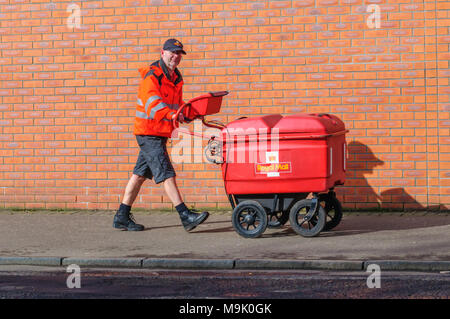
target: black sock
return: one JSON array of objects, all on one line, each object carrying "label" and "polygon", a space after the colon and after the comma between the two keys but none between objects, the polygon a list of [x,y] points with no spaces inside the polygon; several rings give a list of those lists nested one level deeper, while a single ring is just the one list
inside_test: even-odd
[{"label": "black sock", "polygon": [[184,202],[182,202],[182,203],[178,205],[175,207],[178,213],[180,213],[186,210],[188,210],[188,209]]},{"label": "black sock", "polygon": [[131,210],[131,206],[121,203],[120,208],[119,206],[119,211],[122,212],[129,214]]}]

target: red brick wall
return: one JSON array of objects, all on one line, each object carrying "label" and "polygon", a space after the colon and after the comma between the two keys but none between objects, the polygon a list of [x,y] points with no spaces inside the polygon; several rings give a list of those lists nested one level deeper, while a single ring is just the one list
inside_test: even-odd
[{"label": "red brick wall", "polygon": [[[347,208],[450,208],[450,87],[449,83],[450,1],[432,0],[322,0],[262,1],[214,0],[145,0],[75,1],[0,0],[0,207],[114,209],[118,206],[138,152],[132,132],[137,86],[140,80],[136,69],[158,59],[160,45],[170,36],[180,39],[189,53],[179,66],[185,78],[185,99],[213,90],[229,90],[220,115],[211,117],[226,123],[241,116],[254,116],[271,113],[330,112],[342,118],[350,130],[348,135],[349,153],[347,184],[338,189],[338,195]],[[228,207],[219,166],[204,163],[176,164],[180,189],[189,205]],[[160,188],[148,180],[138,198],[136,206],[151,208],[172,207]],[[80,6],[80,28],[69,28],[67,22],[71,2]],[[369,28],[370,14],[365,10],[370,3],[377,5],[381,12],[380,28]]]}]

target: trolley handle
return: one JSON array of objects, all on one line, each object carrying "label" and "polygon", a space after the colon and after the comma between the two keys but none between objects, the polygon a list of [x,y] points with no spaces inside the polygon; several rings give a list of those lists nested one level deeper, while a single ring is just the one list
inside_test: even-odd
[{"label": "trolley handle", "polygon": [[[173,126],[176,128],[180,127],[179,126],[178,118],[180,113],[182,112],[184,108],[191,106],[193,102],[199,99],[201,99],[211,97],[221,97],[229,94],[229,92],[227,91],[217,91],[215,92],[209,92],[208,94],[198,97],[196,97],[190,100],[184,104],[180,107],[178,109],[173,120]],[[203,121],[204,117],[203,116],[199,116],[192,119],[187,118],[189,122],[190,121],[197,119],[195,118],[201,118]],[[218,127],[216,126],[211,126],[215,124],[213,124],[209,122],[203,123],[206,125],[212,127]]]},{"label": "trolley handle", "polygon": [[229,92],[227,91],[218,91],[216,92],[210,92],[208,93],[212,95],[211,96],[215,97],[219,97],[224,96],[229,94]]},{"label": "trolley handle", "polygon": [[221,130],[226,127],[225,126],[225,125],[217,121],[206,121],[204,117],[202,117],[202,122],[205,126],[218,129]]}]

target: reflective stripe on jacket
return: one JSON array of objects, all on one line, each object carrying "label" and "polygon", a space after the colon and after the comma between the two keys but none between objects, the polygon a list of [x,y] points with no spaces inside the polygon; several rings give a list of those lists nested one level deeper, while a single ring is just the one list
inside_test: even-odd
[{"label": "reflective stripe on jacket", "polygon": [[175,69],[173,82],[169,78],[169,74],[167,68],[162,59],[148,66],[139,69],[142,79],[139,87],[134,130],[134,135],[153,135],[170,137],[174,128],[171,120],[176,111],[182,104],[182,91],[183,79],[178,69]]}]

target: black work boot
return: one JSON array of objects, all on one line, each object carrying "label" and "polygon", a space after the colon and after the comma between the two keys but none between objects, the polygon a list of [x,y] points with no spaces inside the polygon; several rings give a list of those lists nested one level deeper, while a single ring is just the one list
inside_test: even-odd
[{"label": "black work boot", "polygon": [[119,210],[114,217],[113,226],[114,228],[131,231],[141,231],[144,229],[144,225],[136,224],[133,215],[130,213]]},{"label": "black work boot", "polygon": [[208,218],[209,214],[208,212],[196,213],[192,210],[187,209],[179,213],[182,224],[184,227],[186,231],[188,231],[192,230],[197,226],[203,222]]}]

